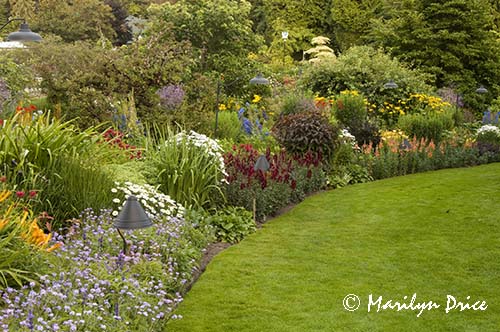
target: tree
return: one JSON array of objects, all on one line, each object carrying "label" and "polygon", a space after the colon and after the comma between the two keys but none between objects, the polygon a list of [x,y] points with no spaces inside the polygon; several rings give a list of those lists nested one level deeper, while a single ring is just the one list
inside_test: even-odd
[{"label": "tree", "polygon": [[381,16],[383,13],[383,0],[340,0],[332,2],[331,13],[331,18],[334,30],[335,38],[341,51],[347,49],[351,46],[361,44],[363,40],[362,37],[369,32],[371,20]]},{"label": "tree", "polygon": [[296,0],[262,0],[263,7],[260,11],[261,15],[266,18],[267,22],[264,32],[265,39],[270,45],[269,52],[276,56],[282,56],[284,43],[281,37],[281,31],[287,31],[289,36],[285,46],[286,52],[298,60],[302,59],[303,51],[309,48],[311,39],[316,36],[321,35],[328,37],[333,37],[331,26],[329,23],[329,16],[332,0],[312,0],[308,1]]},{"label": "tree", "polygon": [[112,27],[116,34],[116,39],[114,44],[119,45],[123,45],[132,40],[132,33],[130,27],[127,27],[126,20],[128,16],[128,12],[123,3],[119,0],[106,0],[105,3],[107,5],[111,8],[114,18],[111,23]]},{"label": "tree", "polygon": [[435,75],[437,87],[447,86],[452,83],[462,85],[462,90],[473,91],[478,84],[484,84],[492,89],[493,94],[497,94],[500,77],[500,44],[495,34],[490,4],[480,0],[449,0],[445,1],[429,0],[413,1],[389,1],[400,4],[387,11],[389,15],[387,19],[380,19],[374,26],[371,36],[373,41],[377,44],[385,47],[398,57],[416,67],[421,68]]},{"label": "tree", "polygon": [[180,82],[186,74],[185,70],[190,58],[189,46],[184,43],[177,43],[174,39],[171,26],[163,25],[140,40],[129,45],[118,48],[112,48],[96,43],[85,41],[70,43],[53,42],[49,39],[31,48],[31,52],[24,55],[31,63],[38,77],[42,78],[41,86],[51,105],[60,105],[66,118],[77,118],[78,124],[85,127],[104,121],[112,119],[114,103],[130,100],[132,94],[136,103],[138,116],[143,120],[161,122],[158,110],[159,98],[156,93],[163,86]]},{"label": "tree", "polygon": [[36,30],[42,33],[50,33],[60,36],[64,41],[69,42],[81,40],[97,40],[102,36],[114,41],[115,33],[112,27],[112,23],[114,18],[110,7],[99,0],[41,0],[38,13],[35,18],[33,26]]},{"label": "tree", "polygon": [[252,32],[252,22],[249,17],[251,7],[249,2],[242,0],[179,0],[175,4],[167,3],[155,7],[155,11],[158,17],[165,22],[173,23],[175,35],[178,41],[186,40],[190,42],[199,57],[199,63],[201,71],[213,70],[219,72],[225,72],[229,70],[228,61],[231,65],[235,65],[231,58],[245,59],[251,51],[256,51],[260,43],[259,38]]},{"label": "tree", "polygon": [[28,20],[32,19],[34,17],[35,9],[35,2],[32,0],[9,0],[10,2],[11,10],[10,8],[11,14],[11,16],[20,18],[24,18]]}]

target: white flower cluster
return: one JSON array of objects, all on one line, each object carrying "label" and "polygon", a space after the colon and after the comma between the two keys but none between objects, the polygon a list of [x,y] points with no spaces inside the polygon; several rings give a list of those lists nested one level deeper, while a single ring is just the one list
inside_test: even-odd
[{"label": "white flower cluster", "polygon": [[480,135],[485,134],[491,132],[495,134],[496,134],[497,137],[500,137],[500,128],[496,126],[492,125],[484,125],[477,130],[477,135]]},{"label": "white flower cluster", "polygon": [[356,148],[357,145],[355,136],[350,133],[347,129],[342,129],[341,133],[339,136],[339,137],[345,144],[349,144],[354,148]]},{"label": "white flower cluster", "polygon": [[218,163],[219,169],[223,176],[224,180],[228,175],[225,169],[225,165],[224,160],[222,153],[224,152],[222,148],[216,140],[212,139],[205,135],[196,132],[191,130],[188,135],[183,131],[175,135],[174,139],[179,145],[186,141],[195,146],[201,148],[210,156],[216,159]]},{"label": "white flower cluster", "polygon": [[152,186],[146,184],[140,185],[129,182],[119,183],[121,182],[115,182],[116,187],[110,190],[117,195],[113,200],[113,204],[114,202],[117,208],[111,213],[116,217],[129,196],[135,196],[141,204],[148,215],[152,219],[164,216],[181,218],[184,214],[185,210],[183,206],[172,199],[169,196],[162,193]]}]

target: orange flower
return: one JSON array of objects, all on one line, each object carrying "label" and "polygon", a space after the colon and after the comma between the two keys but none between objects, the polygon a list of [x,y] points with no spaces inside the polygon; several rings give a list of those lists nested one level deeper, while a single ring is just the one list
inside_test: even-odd
[{"label": "orange flower", "polygon": [[50,253],[51,252],[61,247],[62,246],[62,242],[58,242],[56,243],[47,249],[45,250]]}]

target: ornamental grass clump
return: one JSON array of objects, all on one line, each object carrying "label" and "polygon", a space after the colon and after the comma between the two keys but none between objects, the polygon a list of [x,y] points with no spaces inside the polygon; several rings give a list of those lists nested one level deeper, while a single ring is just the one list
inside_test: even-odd
[{"label": "ornamental grass clump", "polygon": [[174,309],[182,300],[182,292],[186,289],[206,241],[201,229],[196,229],[182,218],[174,218],[158,217],[154,219],[155,227],[125,233],[130,248],[127,254],[121,252],[122,241],[112,225],[113,218],[110,211],[104,211],[98,215],[88,208],[81,216],[80,220],[74,222],[69,232],[64,236],[54,234],[54,239],[66,242],[54,255],[48,264],[52,271],[39,276],[39,282],[31,282],[20,289],[8,288],[0,291],[0,298],[3,305],[0,309],[0,331],[159,331],[169,319],[181,318],[172,313]]},{"label": "ornamental grass clump", "polygon": [[42,115],[28,123],[19,122],[19,117],[15,116],[11,119],[6,120],[0,131],[0,163],[3,167],[0,171],[5,175],[8,182],[21,190],[36,188],[41,192],[40,198],[31,206],[36,213],[47,211],[58,221],[69,219],[76,216],[84,209],[90,206],[97,209],[106,207],[110,199],[109,190],[113,184],[109,175],[102,170],[102,165],[110,162],[117,157],[117,149],[112,149],[102,141],[102,137],[96,128],[90,128],[84,131],[77,129],[72,122],[62,122],[52,118],[48,115]]},{"label": "ornamental grass clump", "polygon": [[147,153],[147,162],[155,173],[150,174],[154,184],[159,185],[159,189],[181,204],[187,207],[202,208],[212,207],[225,199],[220,187],[225,180],[226,174],[222,150],[217,141],[193,131],[189,133],[183,132],[173,135],[170,131],[166,135],[159,130],[156,134],[157,140],[149,139]]}]

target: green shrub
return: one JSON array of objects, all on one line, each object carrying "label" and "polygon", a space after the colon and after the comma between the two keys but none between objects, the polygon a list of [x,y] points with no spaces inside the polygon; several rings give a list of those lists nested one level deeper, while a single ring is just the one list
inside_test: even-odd
[{"label": "green shrub", "polygon": [[[322,61],[316,64],[309,64],[306,68],[299,84],[323,96],[329,96],[345,90],[356,90],[362,93],[371,101],[380,105],[385,101],[403,99],[411,93],[420,92],[429,92],[433,89],[424,82],[431,81],[431,77],[416,70],[411,70],[407,68],[397,60],[386,54],[381,50],[368,46],[354,46],[347,50],[336,59]],[[385,89],[383,85],[393,78],[398,85],[399,89]]]},{"label": "green shrub", "polygon": [[222,111],[224,112],[219,112],[218,123],[217,137],[232,140],[237,142],[241,132],[241,124],[237,113],[229,111]]},{"label": "green shrub", "polygon": [[340,122],[340,124],[352,130],[353,129],[359,127],[366,121],[367,115],[367,111],[364,99],[365,98],[356,91],[344,91],[336,97],[333,106],[333,110],[335,118]]},{"label": "green shrub", "polygon": [[348,164],[344,166],[340,166],[334,169],[331,174],[327,175],[327,186],[331,188],[340,188],[351,184],[362,183],[373,181],[372,177],[367,169],[361,165],[356,164]]},{"label": "green shrub", "polygon": [[232,243],[240,242],[245,236],[252,233],[257,229],[251,212],[241,207],[234,207],[230,206],[218,211],[213,215],[208,217],[205,221],[208,225],[214,227],[217,240]]},{"label": "green shrub", "polygon": [[286,148],[286,150],[292,153],[303,153],[307,151],[319,152],[326,156],[331,155],[336,139],[336,130],[329,121],[328,116],[316,111],[310,111],[282,116],[275,124],[272,130],[275,137],[279,144]]},{"label": "green shrub", "polygon": [[491,161],[497,161],[500,157],[500,128],[496,126],[492,125],[484,125],[478,129],[477,132],[476,144],[480,152],[480,154],[485,156]]},{"label": "green shrub", "polygon": [[145,170],[150,165],[142,161],[134,160],[121,164],[109,164],[103,165],[103,169],[109,174],[113,181],[122,182],[129,181],[133,183],[140,184],[147,184],[148,182],[146,175],[154,172],[154,170]]},{"label": "green shrub", "polygon": [[281,103],[281,110],[280,115],[287,115],[299,113],[303,112],[318,111],[318,109],[315,104],[313,98],[305,95],[301,92],[297,91],[294,91],[285,95]]},{"label": "green shrub", "polygon": [[433,112],[435,113],[423,114],[407,114],[399,117],[398,126],[410,137],[414,136],[419,140],[423,138],[429,141],[439,142],[446,130],[452,130],[454,123],[453,114],[449,112]]},{"label": "green shrub", "polygon": [[256,220],[265,220],[266,217],[275,215],[279,210],[291,203],[292,193],[292,189],[289,184],[285,183],[274,182],[270,183],[263,189],[260,183],[254,182],[249,186],[246,185],[246,179],[238,179],[225,186],[225,193],[229,204],[235,206],[239,206],[244,208],[249,211],[253,211],[253,201],[255,198],[256,216]]},{"label": "green shrub", "polygon": [[477,130],[477,142],[495,144],[500,144],[500,128],[496,126],[492,125],[483,125],[482,127]]}]

